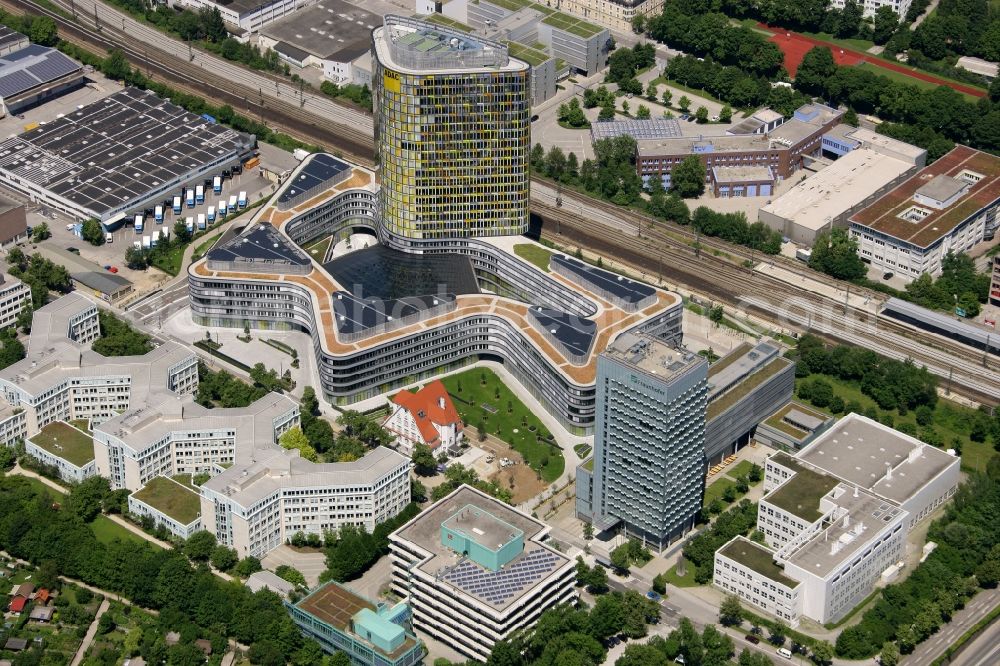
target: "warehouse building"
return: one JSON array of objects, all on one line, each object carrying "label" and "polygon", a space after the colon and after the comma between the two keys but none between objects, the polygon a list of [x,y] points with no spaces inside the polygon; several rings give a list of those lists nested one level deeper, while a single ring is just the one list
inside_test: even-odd
[{"label": "warehouse building", "polygon": [[846,228],[851,215],[872,203],[925,165],[927,151],[868,130],[841,125],[822,137],[822,154],[837,158],[832,162],[817,160],[813,165],[817,172],[759,210],[757,219],[797,243],[811,247],[820,232],[835,227]]},{"label": "warehouse building", "polygon": [[82,65],[55,49],[34,44],[30,44],[19,49],[9,52],[0,57],[0,116],[18,113],[83,85],[84,75]]},{"label": "warehouse building", "polygon": [[65,267],[69,273],[74,287],[79,291],[89,293],[102,300],[112,304],[117,304],[131,295],[134,291],[133,283],[121,275],[108,272],[98,265],[82,258],[77,254],[50,243],[41,245],[37,248],[39,254],[57,264]]},{"label": "warehouse building", "polygon": [[317,66],[322,72],[324,78],[338,84],[361,83],[354,75],[354,61],[361,56],[368,53],[371,47],[371,30],[382,24],[382,18],[342,0],[323,0],[317,4],[306,7],[280,20],[268,24],[260,30],[259,41],[260,47],[273,49],[286,61],[298,67]]},{"label": "warehouse building", "polygon": [[28,37],[23,34],[13,30],[6,26],[0,24],[0,57],[4,57],[11,53],[22,49],[26,47],[31,43]]},{"label": "warehouse building", "polygon": [[173,0],[169,0],[169,5],[176,8],[186,8],[197,11],[203,8],[212,9],[218,9],[223,19],[235,33],[234,28],[249,33],[258,31],[264,26],[291,14],[300,8],[309,4],[311,0]]},{"label": "warehouse building", "polygon": [[757,529],[763,533],[766,544],[760,545],[738,536],[715,553],[714,585],[796,627],[803,615],[821,624],[838,622],[869,594],[879,578],[890,578],[898,571],[908,533],[955,493],[960,479],[960,459],[865,417],[849,413],[797,454],[775,453],[765,464],[764,496],[759,503]]},{"label": "warehouse building", "polygon": [[546,543],[550,526],[467,485],[463,485],[389,535],[392,569],[392,591],[412,607],[414,627],[474,659],[485,661],[494,645],[518,630],[532,627],[545,610],[561,603],[572,603],[576,598],[574,561]]},{"label": "warehouse building", "polygon": [[909,282],[925,272],[937,277],[941,272],[941,261],[949,253],[964,253],[983,240],[992,239],[1000,222],[1000,157],[959,145],[930,165],[920,170],[850,218],[850,234],[858,240],[860,258],[883,271],[893,273]]},{"label": "warehouse building", "polygon": [[148,207],[181,192],[184,187],[236,165],[255,152],[255,137],[215,124],[149,92],[127,87],[120,92],[76,110],[54,121],[0,142],[0,183],[28,196],[31,200],[62,211],[79,220],[97,218],[109,229],[119,227],[130,212]]},{"label": "warehouse building", "polygon": [[4,197],[0,196],[0,249],[28,238],[26,213],[24,205]]}]

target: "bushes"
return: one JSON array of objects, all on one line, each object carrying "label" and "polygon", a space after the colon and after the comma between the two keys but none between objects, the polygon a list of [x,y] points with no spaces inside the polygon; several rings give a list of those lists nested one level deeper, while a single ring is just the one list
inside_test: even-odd
[{"label": "bushes", "polygon": [[150,336],[138,331],[124,321],[107,311],[101,309],[98,314],[99,318],[101,337],[93,342],[92,349],[103,356],[108,357],[135,356],[146,354],[153,349]]},{"label": "bushes", "polygon": [[707,236],[718,237],[724,240],[749,247],[767,254],[779,254],[781,247],[782,237],[780,232],[772,230],[763,222],[748,223],[746,216],[743,212],[733,213],[718,213],[705,206],[700,206],[692,215],[691,224]]}]

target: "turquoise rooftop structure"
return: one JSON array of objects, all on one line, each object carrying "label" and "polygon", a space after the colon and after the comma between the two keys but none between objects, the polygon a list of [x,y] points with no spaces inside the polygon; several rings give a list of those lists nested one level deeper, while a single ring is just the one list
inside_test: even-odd
[{"label": "turquoise rooftop structure", "polygon": [[375,604],[334,581],[318,587],[297,603],[286,603],[286,607],[295,623],[304,635],[317,641],[327,653],[345,652],[354,666],[414,666],[423,662],[424,646],[412,633],[411,624],[412,613],[407,603],[398,603],[391,606],[383,603]]},{"label": "turquoise rooftop structure", "polygon": [[524,532],[481,508],[468,503],[441,524],[441,545],[467,557],[474,562],[491,571],[496,572],[517,557],[524,549]]}]

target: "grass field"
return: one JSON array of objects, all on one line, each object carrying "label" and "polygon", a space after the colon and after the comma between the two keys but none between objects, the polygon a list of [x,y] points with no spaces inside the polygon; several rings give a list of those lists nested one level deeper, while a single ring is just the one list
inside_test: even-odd
[{"label": "grass field", "polygon": [[708,506],[716,499],[725,504],[729,504],[723,499],[723,495],[730,486],[735,490],[736,482],[724,477],[713,482],[706,487],[703,503],[703,506]]},{"label": "grass field", "polygon": [[91,436],[66,423],[57,421],[47,425],[37,434],[31,437],[29,441],[55,456],[63,459],[76,466],[81,467],[94,460],[94,454],[93,441]]},{"label": "grass field", "polygon": [[[877,75],[883,76],[889,79],[900,83],[913,85],[925,90],[933,90],[944,84],[926,81],[903,73],[885,68],[866,62],[857,66],[866,69]],[[964,97],[968,100],[972,101],[976,101],[980,98],[958,91]],[[929,72],[927,74],[940,77],[940,75]]]},{"label": "grass field", "polygon": [[135,534],[114,522],[108,517],[100,514],[90,525],[91,529],[99,542],[106,543],[110,543],[116,539],[138,543],[148,543],[152,548],[161,549],[158,545],[150,542],[140,536]]},{"label": "grass field", "polygon": [[695,567],[688,563],[684,577],[677,575],[675,566],[670,567],[663,575],[667,583],[671,584],[677,587],[694,587],[698,585],[695,581]]},{"label": "grass field", "polygon": [[[992,445],[987,442],[974,442],[969,438],[970,424],[970,415],[975,411],[950,401],[939,398],[934,410],[932,429],[942,441],[942,448],[953,448],[956,441],[961,446],[962,468],[984,471],[988,461],[994,453]],[[861,405],[863,410],[878,409],[875,401],[862,393],[857,383],[849,382],[825,375],[812,375],[811,377],[821,378],[833,386],[835,395],[841,397],[845,402],[856,401]],[[910,423],[917,428],[917,437],[924,440],[923,427],[917,426],[915,413],[911,411],[901,417],[896,409],[890,412],[895,428],[904,423]],[[797,379],[797,385],[803,380]]]},{"label": "grass field", "polygon": [[211,247],[221,237],[222,233],[220,232],[209,237],[197,245],[194,250],[192,256],[192,261],[196,260],[204,255]]},{"label": "grass field", "polygon": [[[684,93],[715,102],[719,104],[725,103],[705,91],[691,88],[673,80],[670,80],[660,76],[651,81],[659,87],[665,85],[669,86]],[[675,94],[671,100],[671,107],[677,111],[679,108],[680,95]],[[700,104],[697,99],[693,99],[688,111],[693,114]],[[659,90],[661,96],[663,91]]]},{"label": "grass field", "polygon": [[332,235],[323,238],[302,249],[304,249],[313,259],[319,262],[323,261],[334,237]]},{"label": "grass field", "polygon": [[[743,460],[736,465],[723,470],[723,473],[731,478],[735,479],[744,475],[749,475],[751,469],[753,465],[749,460]],[[748,479],[749,485],[755,485],[754,483],[750,483]]]},{"label": "grass field", "polygon": [[134,497],[182,524],[187,525],[196,519],[200,513],[200,495],[181,483],[165,477],[160,476],[153,479],[142,489],[134,493]]},{"label": "grass field", "polygon": [[529,466],[540,474],[545,481],[552,482],[564,472],[565,461],[561,451],[544,439],[549,433],[540,421],[502,381],[489,369],[477,368],[443,378],[442,382],[452,397],[456,408],[464,421],[478,429],[481,423],[487,432],[506,442],[522,455]]},{"label": "grass field", "polygon": [[534,244],[523,243],[514,245],[514,251],[517,256],[531,263],[540,269],[545,272],[549,272],[549,262],[553,253],[549,250]]}]

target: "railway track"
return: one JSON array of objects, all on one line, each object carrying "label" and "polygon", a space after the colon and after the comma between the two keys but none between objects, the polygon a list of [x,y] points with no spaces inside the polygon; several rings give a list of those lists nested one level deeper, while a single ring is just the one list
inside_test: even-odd
[{"label": "railway track", "polygon": [[[810,331],[839,344],[862,345],[899,360],[911,359],[940,377],[953,379],[953,391],[987,404],[996,404],[996,386],[1000,385],[1000,373],[981,367],[978,360],[968,360],[969,349],[952,341],[925,334],[919,342],[910,339],[911,329],[904,324],[854,308],[848,308],[846,313],[826,298],[758,273],[753,273],[724,259],[705,252],[696,258],[691,247],[672,247],[650,237],[641,238],[619,234],[612,237],[605,226],[567,213],[560,209],[535,203],[533,210],[543,221],[541,236],[568,247],[583,246],[638,270],[650,283],[670,282],[799,333]],[[546,222],[559,222],[561,233],[553,233],[553,225]]]}]

